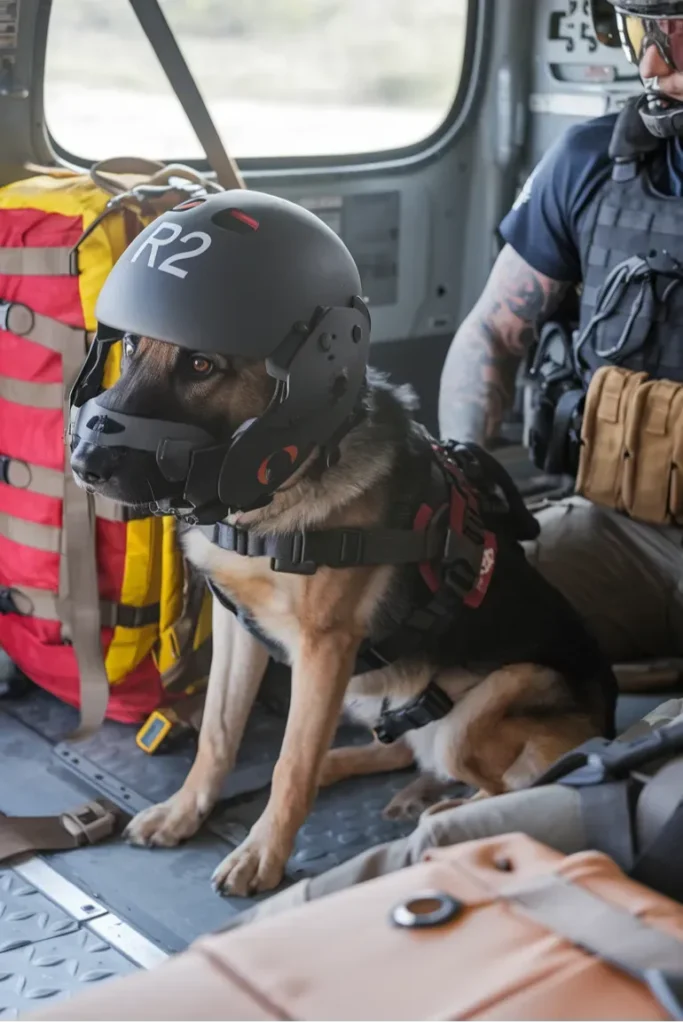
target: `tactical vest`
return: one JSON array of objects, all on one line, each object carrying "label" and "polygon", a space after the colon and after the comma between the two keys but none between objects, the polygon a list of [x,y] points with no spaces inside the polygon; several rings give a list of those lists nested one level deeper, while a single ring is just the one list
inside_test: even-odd
[{"label": "tactical vest", "polygon": [[665,158],[666,141],[656,138],[646,131],[633,100],[619,113],[608,151],[613,164],[611,178],[598,192],[586,214],[579,238],[583,283],[579,330],[574,334],[573,348],[576,366],[585,388],[597,367],[612,364],[678,382],[683,381],[683,199],[658,194],[651,181],[653,161]]}]

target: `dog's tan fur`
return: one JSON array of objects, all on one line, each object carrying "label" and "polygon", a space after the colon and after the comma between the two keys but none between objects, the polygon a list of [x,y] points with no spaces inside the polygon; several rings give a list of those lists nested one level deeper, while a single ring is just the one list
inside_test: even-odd
[{"label": "dog's tan fur", "polygon": [[[596,732],[595,723],[582,714],[524,715],[523,705],[531,698],[551,711],[560,699],[562,680],[555,671],[532,664],[510,665],[485,677],[456,669],[437,671],[428,662],[395,665],[351,679],[356,653],[380,604],[388,599],[394,568],[319,569],[312,577],[272,572],[268,558],[245,558],[215,547],[200,530],[190,530],[185,539],[186,555],[288,652],[292,667],[292,695],[287,725],[267,807],[246,840],[218,866],[213,881],[225,891],[240,895],[271,888],[279,883],[298,830],[309,813],[318,785],[329,785],[349,776],[404,768],[417,761],[430,779],[407,790],[404,805],[395,798],[389,811],[394,814],[436,798],[444,781],[458,779],[478,787],[482,794],[500,793],[525,784],[561,754]],[[214,652],[197,756],[183,787],[171,799],[136,816],[126,832],[133,843],[171,846],[194,833],[213,806],[225,775],[231,771],[253,701],[267,664],[267,651],[219,602],[213,602]],[[235,517],[241,524],[265,533],[343,526],[370,527],[386,520],[394,452],[390,446],[374,444],[370,426],[363,422],[343,440],[340,462],[319,477],[308,476],[304,467],[266,508]],[[353,717],[372,726],[377,719],[383,697],[396,707],[419,693],[433,677],[456,704],[449,714],[388,747],[377,742],[360,748],[329,750],[344,702]],[[184,400],[190,405],[201,402],[232,428],[265,410],[273,385],[262,366],[232,366],[229,381],[221,376],[191,386]],[[136,370],[123,376],[118,401],[142,387],[145,376],[158,382],[172,372],[177,349],[144,338],[137,347]]]}]

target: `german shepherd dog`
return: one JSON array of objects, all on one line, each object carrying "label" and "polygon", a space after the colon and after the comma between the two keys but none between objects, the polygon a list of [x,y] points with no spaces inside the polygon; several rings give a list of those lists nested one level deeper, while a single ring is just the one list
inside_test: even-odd
[{"label": "german shepherd dog", "polygon": [[[425,655],[354,676],[355,657],[364,638],[374,638],[382,620],[405,605],[409,567],[320,568],[311,576],[273,572],[268,558],[248,557],[216,547],[201,530],[189,527],[182,537],[187,557],[284,653],[292,668],[291,699],[284,737],[266,808],[243,843],[220,863],[213,877],[215,888],[237,896],[270,889],[280,882],[297,833],[308,814],[318,788],[352,776],[403,769],[417,762],[424,775],[394,799],[387,813],[416,815],[456,779],[478,788],[477,797],[502,793],[529,783],[565,752],[593,736],[612,734],[616,686],[609,666],[567,601],[529,565],[519,543],[502,543],[487,596],[479,609],[466,611]],[[389,524],[392,510],[432,454],[429,439],[416,421],[414,395],[370,370],[362,417],[341,442],[339,462],[321,472],[314,454],[264,508],[233,516],[233,523],[266,534],[341,527],[365,529]],[[196,759],[181,789],[171,798],[138,814],[127,827],[127,839],[141,846],[172,846],[193,835],[211,810],[234,760],[268,661],[268,647],[216,599],[213,605],[213,656]],[[226,440],[242,423],[264,413],[275,385],[263,364],[217,358],[207,374],[207,358],[152,339],[125,337],[121,379],[101,399],[110,410],[193,423]],[[94,447],[81,440],[72,455],[72,467],[82,483],[96,462],[97,491],[127,505],[144,505],[163,491],[154,454]],[[376,741],[360,747],[330,749],[343,705],[358,720],[372,727],[383,709],[400,706],[420,694],[434,680],[455,704],[445,716],[387,745]]]}]

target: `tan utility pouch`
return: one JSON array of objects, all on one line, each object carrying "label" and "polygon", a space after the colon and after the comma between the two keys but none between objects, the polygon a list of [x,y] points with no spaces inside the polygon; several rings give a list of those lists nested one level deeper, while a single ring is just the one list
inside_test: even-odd
[{"label": "tan utility pouch", "polygon": [[582,429],[582,443],[576,491],[595,503],[624,512],[634,519],[655,524],[683,523],[683,485],[680,465],[683,454],[683,385],[667,380],[650,380],[645,372],[636,373],[619,367],[602,367],[593,376],[586,399]]}]

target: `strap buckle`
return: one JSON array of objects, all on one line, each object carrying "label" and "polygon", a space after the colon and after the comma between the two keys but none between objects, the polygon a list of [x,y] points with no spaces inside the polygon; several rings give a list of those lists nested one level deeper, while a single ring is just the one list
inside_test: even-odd
[{"label": "strap buckle", "polygon": [[286,558],[275,557],[271,559],[271,571],[305,575],[314,575],[318,567],[315,561],[307,558],[306,532],[296,532],[291,537],[290,550]]},{"label": "strap buckle", "polygon": [[351,529],[343,529],[341,533],[338,558],[334,559],[334,565],[332,559],[330,559],[330,565],[336,568],[340,568],[356,566],[362,564],[364,548],[364,536],[362,530],[350,528]]},{"label": "strap buckle", "polygon": [[[0,482],[10,485],[9,476],[9,468],[12,460],[8,455],[0,453]],[[0,329],[2,329],[1,322],[0,324]]]},{"label": "strap buckle", "polygon": [[9,330],[8,325],[8,320],[11,308],[13,304],[10,301],[0,300],[0,330],[7,331]]},{"label": "strap buckle", "polygon": [[61,822],[67,832],[77,840],[79,846],[93,845],[111,836],[117,827],[120,814],[118,807],[106,799],[87,803],[71,811],[63,813],[60,817]]},{"label": "strap buckle", "polygon": [[373,729],[373,733],[378,742],[389,745],[409,731],[421,728],[444,717],[453,709],[454,703],[446,693],[434,681],[430,681],[426,688],[413,700],[395,709],[383,710],[378,721]]}]

